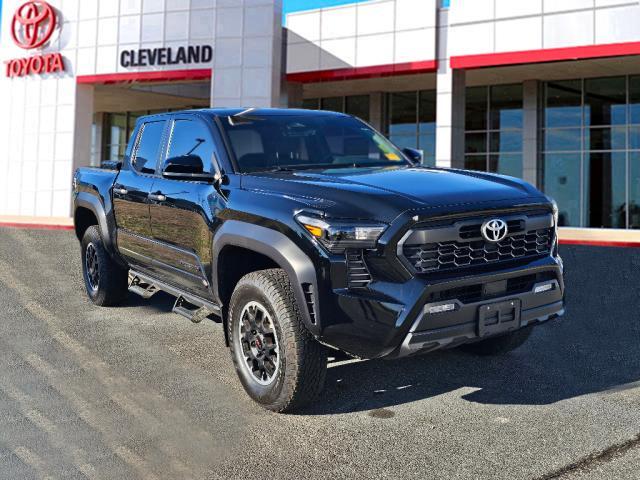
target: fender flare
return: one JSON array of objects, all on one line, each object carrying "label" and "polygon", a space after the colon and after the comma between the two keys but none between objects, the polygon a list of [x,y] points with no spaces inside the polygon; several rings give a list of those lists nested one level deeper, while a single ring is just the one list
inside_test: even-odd
[{"label": "fender flare", "polygon": [[[266,256],[272,260],[284,270],[289,277],[292,287],[306,326],[311,333],[317,336],[320,330],[320,315],[318,297],[318,285],[315,266],[309,257],[290,239],[280,232],[264,227],[235,220],[227,220],[217,231],[213,238],[212,275],[212,289],[220,304],[220,296],[217,271],[219,254],[227,246],[233,246],[245,248]],[[311,284],[314,295],[314,321],[312,321],[302,284]]]},{"label": "fender flare", "polygon": [[117,251],[116,240],[114,237],[115,231],[115,226],[110,227],[110,222],[104,207],[97,197],[87,192],[81,192],[76,195],[74,206],[74,224],[75,222],[77,208],[85,208],[89,210],[94,214],[98,221],[98,225],[105,248],[113,258],[120,263],[123,263]]}]

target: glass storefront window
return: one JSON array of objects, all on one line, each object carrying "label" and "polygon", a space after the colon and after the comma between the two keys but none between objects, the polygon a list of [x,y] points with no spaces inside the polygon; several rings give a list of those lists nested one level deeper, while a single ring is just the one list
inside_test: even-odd
[{"label": "glass storefront window", "polygon": [[489,112],[490,110],[490,130],[511,129],[523,129],[522,96],[522,85],[506,85],[493,88],[491,90]]},{"label": "glass storefront window", "polygon": [[[518,176],[522,175],[523,126],[522,97],[522,84],[502,85],[487,87],[471,87],[466,89],[465,122],[466,127],[465,146],[465,168]],[[475,157],[484,153],[483,161]]]},{"label": "glass storefront window", "polygon": [[574,126],[578,127],[582,125],[582,88],[580,80],[569,80],[571,81],[552,82],[546,83],[545,122],[546,128]]},{"label": "glass storefront window", "polygon": [[629,77],[620,76],[556,82],[548,82],[545,86],[543,142],[543,190],[557,200],[561,213],[561,225],[598,228],[640,228],[640,171],[637,161],[640,155],[640,128],[640,109],[640,77]]},{"label": "glass storefront window", "polygon": [[389,95],[390,112],[389,133],[392,140],[396,137],[401,136],[412,136],[414,139],[413,148],[417,148],[417,125],[418,115],[417,92],[407,92],[393,93]]},{"label": "glass storefront window", "polygon": [[418,127],[419,131],[418,146],[424,153],[424,163],[431,166],[435,166],[436,130],[436,90],[419,91],[419,106],[418,110],[419,116],[419,123]]},{"label": "glass storefront window", "polygon": [[337,97],[313,98],[304,99],[302,103],[302,108],[306,109],[315,110],[319,109],[344,113],[356,116],[366,122],[368,122],[370,117],[370,99],[369,95],[355,95],[357,96]]},{"label": "glass storefront window", "polygon": [[629,201],[628,206],[629,228],[636,229],[640,229],[640,152],[630,152],[629,155],[628,193]]},{"label": "glass storefront window", "polygon": [[465,130],[487,130],[488,91],[487,87],[471,87],[466,89],[465,96],[466,111],[465,112]]},{"label": "glass storefront window", "polygon": [[419,119],[421,131],[435,131],[436,113],[436,91],[434,90],[419,91]]},{"label": "glass storefront window", "polygon": [[333,111],[338,112],[344,112],[344,97],[329,97],[327,98],[322,98],[320,102],[320,106],[321,110]]},{"label": "glass storefront window", "polygon": [[479,154],[486,153],[487,149],[487,134],[484,132],[480,132],[476,133],[467,133],[465,137],[465,153],[472,154]]},{"label": "glass storefront window", "polygon": [[466,155],[465,160],[464,169],[468,170],[485,171],[487,170],[487,160],[486,155]]},{"label": "glass storefront window", "polygon": [[319,109],[319,99],[317,98],[312,98],[310,99],[304,99],[302,103],[302,108],[304,109],[315,110]]},{"label": "glass storefront window", "polygon": [[127,113],[111,113],[106,116],[107,121],[105,127],[106,139],[104,156],[103,160],[110,161],[118,161],[123,159],[128,138],[127,119]]},{"label": "glass storefront window", "polygon": [[626,116],[626,77],[612,77],[608,78],[589,79],[585,80],[584,89],[584,109],[585,125],[589,126],[606,125],[623,125],[627,123]]},{"label": "glass storefront window", "polygon": [[640,76],[633,76],[629,78],[629,124],[640,124]]},{"label": "glass storefront window", "polygon": [[387,130],[389,138],[397,145],[402,148],[407,147],[422,150],[424,158],[423,165],[435,166],[436,130],[436,93],[433,89],[424,91],[417,91],[390,93],[387,98],[388,104],[388,123]]},{"label": "glass storefront window", "polygon": [[580,151],[582,148],[582,130],[579,128],[576,129],[572,128],[562,128],[560,129],[550,129],[546,131],[544,142],[545,151],[555,152],[556,151]]},{"label": "glass storefront window", "polygon": [[489,156],[489,165],[488,170],[489,172],[521,178],[523,173],[522,162],[522,154],[493,154]]},{"label": "glass storefront window", "polygon": [[585,149],[594,151],[611,150],[626,150],[626,127],[608,127],[602,128],[598,127],[598,128],[585,129]]},{"label": "glass storefront window", "polygon": [[345,113],[349,114],[361,119],[366,122],[368,122],[370,117],[370,99],[369,95],[358,95],[356,96],[347,96],[345,99]]},{"label": "glass storefront window", "polygon": [[543,178],[542,185],[544,192],[556,200],[559,208],[559,226],[575,226],[580,225],[581,197],[581,153],[566,154],[546,153],[543,159]]},{"label": "glass storefront window", "polygon": [[626,189],[625,185],[626,171],[626,154],[622,152],[614,152],[612,153],[591,153],[585,163],[584,176],[587,223],[587,227],[604,228],[626,228]]},{"label": "glass storefront window", "polygon": [[127,142],[131,135],[132,135],[135,128],[136,123],[139,118],[147,114],[147,112],[145,111],[140,111],[136,112],[131,112],[129,113],[128,124],[128,129]]},{"label": "glass storefront window", "polygon": [[490,132],[490,152],[522,152],[523,146],[522,135],[522,131],[518,130],[514,131],[506,131]]}]

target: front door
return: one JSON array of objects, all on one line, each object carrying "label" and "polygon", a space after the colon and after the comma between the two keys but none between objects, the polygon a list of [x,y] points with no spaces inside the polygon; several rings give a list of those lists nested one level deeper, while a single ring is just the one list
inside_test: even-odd
[{"label": "front door", "polygon": [[164,130],[166,125],[166,120],[144,123],[138,128],[135,143],[131,146],[121,170],[113,186],[113,198],[114,212],[117,229],[117,238],[118,248],[121,254],[126,257],[131,264],[142,266],[150,270],[150,260],[153,256],[153,241],[149,213],[149,195],[154,181],[154,177],[160,153],[163,149]]},{"label": "front door", "polygon": [[164,275],[174,283],[195,294],[209,298],[213,297],[210,287],[211,272],[212,236],[216,220],[214,213],[222,208],[224,200],[211,182],[189,181],[161,177],[165,165],[169,162],[188,157],[192,159],[197,156],[201,161],[205,173],[213,173],[215,145],[212,130],[198,117],[185,115],[175,117],[169,129],[169,142],[166,158],[162,163],[159,174],[152,186],[150,198],[150,217],[153,236],[158,246],[154,251],[155,259],[165,270]]}]

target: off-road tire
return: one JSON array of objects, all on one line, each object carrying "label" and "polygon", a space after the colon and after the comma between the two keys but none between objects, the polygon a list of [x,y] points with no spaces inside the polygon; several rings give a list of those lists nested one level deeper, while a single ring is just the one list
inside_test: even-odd
[{"label": "off-road tire", "polygon": [[[126,298],[128,290],[128,271],[115,262],[106,250],[99,230],[97,226],[91,226],[86,230],[81,243],[83,277],[87,294],[93,303],[100,306],[114,306],[122,303]],[[95,253],[95,259],[97,259],[97,267],[99,275],[95,289],[92,285],[89,274],[87,260],[87,248],[92,248]]]},{"label": "off-road tire", "polygon": [[482,356],[494,356],[503,355],[516,349],[525,343],[531,335],[533,329],[525,327],[510,333],[491,338],[474,343],[463,345],[459,348],[469,353]]},{"label": "off-road tire", "polygon": [[[229,304],[228,337],[230,341],[230,351],[237,373],[244,388],[251,398],[268,410],[284,413],[296,410],[312,401],[323,388],[327,369],[327,355],[326,348],[316,341],[305,326],[288,277],[283,269],[269,269],[250,273],[241,278],[234,290]],[[258,383],[247,367],[238,330],[242,312],[252,302],[256,302],[265,308],[270,317],[278,339],[279,351],[278,357],[279,367],[268,386]]]}]

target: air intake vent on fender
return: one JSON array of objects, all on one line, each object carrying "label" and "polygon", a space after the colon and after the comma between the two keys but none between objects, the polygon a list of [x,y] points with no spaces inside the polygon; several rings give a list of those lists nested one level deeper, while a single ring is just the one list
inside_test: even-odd
[{"label": "air intake vent on fender", "polygon": [[316,320],[315,297],[315,293],[312,285],[308,283],[303,283],[302,286],[308,311],[309,313],[310,319],[313,324],[316,324]]},{"label": "air intake vent on fender", "polygon": [[347,283],[349,289],[357,289],[366,288],[371,281],[371,276],[364,260],[363,253],[361,250],[346,250],[347,270]]}]

